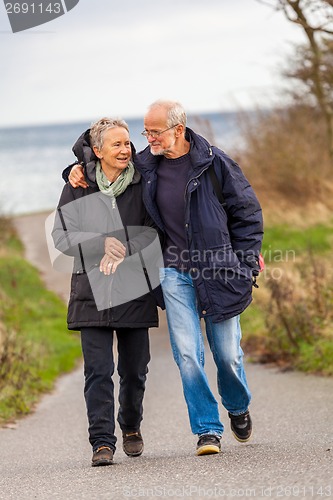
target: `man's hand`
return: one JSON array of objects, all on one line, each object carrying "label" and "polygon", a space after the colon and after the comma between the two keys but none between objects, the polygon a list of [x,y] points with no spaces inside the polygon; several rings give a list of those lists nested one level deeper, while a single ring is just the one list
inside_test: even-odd
[{"label": "man's hand", "polygon": [[68,179],[72,187],[76,188],[78,187],[87,188],[88,186],[83,173],[83,167],[79,164],[73,166],[70,172]]},{"label": "man's hand", "polygon": [[113,237],[106,237],[105,242],[105,254],[111,258],[112,259],[120,259],[125,257],[126,253],[126,248],[120,241]]}]

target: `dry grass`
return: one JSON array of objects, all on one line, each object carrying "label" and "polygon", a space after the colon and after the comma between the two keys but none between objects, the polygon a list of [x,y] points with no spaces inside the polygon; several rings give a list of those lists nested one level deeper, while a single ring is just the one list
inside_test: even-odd
[{"label": "dry grass", "polygon": [[330,161],[327,149],[324,125],[321,118],[314,110],[304,107],[293,107],[283,110],[277,110],[269,114],[258,113],[255,119],[251,118],[245,114],[240,114],[240,123],[245,143],[245,147],[235,153],[236,157],[257,193],[263,207],[266,223],[273,224],[284,222],[301,227],[319,222],[325,222],[331,218],[333,206],[333,166]]},{"label": "dry grass", "polygon": [[[273,362],[284,367],[296,367],[301,370],[329,375],[333,375],[333,337],[332,333],[333,319],[332,307],[333,299],[333,275],[331,261],[333,211],[333,166],[329,158],[324,124],[319,114],[314,110],[304,106],[297,106],[269,113],[258,113],[256,119],[243,113],[240,118],[243,135],[243,147],[233,155],[240,164],[255,190],[263,208],[266,231],[264,239],[265,248],[271,245],[276,249],[296,249],[294,262],[268,263],[268,271],[261,281],[254,312],[259,316],[255,320],[259,326],[251,330],[245,342],[254,359],[263,362]],[[274,266],[278,268],[279,278],[269,275]]]},{"label": "dry grass", "polygon": [[4,344],[7,337],[7,332],[5,326],[1,320],[0,321],[0,365],[4,348]]}]

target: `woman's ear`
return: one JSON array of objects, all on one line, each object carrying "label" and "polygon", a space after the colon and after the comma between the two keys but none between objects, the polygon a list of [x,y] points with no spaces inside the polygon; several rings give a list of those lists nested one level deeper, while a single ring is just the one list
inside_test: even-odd
[{"label": "woman's ear", "polygon": [[103,157],[103,156],[100,151],[96,146],[93,146],[93,150],[95,155],[100,159],[104,158]]}]

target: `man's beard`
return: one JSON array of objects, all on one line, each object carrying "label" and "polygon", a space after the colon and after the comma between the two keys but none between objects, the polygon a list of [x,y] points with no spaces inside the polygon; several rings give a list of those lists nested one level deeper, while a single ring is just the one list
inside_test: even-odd
[{"label": "man's beard", "polygon": [[163,150],[155,152],[150,149],[151,154],[155,156],[164,155],[167,150]]},{"label": "man's beard", "polygon": [[152,146],[150,146],[150,151],[152,155],[157,156],[164,155],[164,156],[168,154],[174,146],[176,142],[176,138],[173,139],[173,140],[167,148],[159,150],[160,151],[152,151]]}]

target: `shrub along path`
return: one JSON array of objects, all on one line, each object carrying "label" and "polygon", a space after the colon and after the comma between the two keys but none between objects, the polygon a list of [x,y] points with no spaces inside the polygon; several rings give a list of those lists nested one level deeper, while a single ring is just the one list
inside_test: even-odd
[{"label": "shrub along path", "polygon": [[[52,394],[46,395],[32,415],[19,421],[15,428],[0,429],[0,499],[18,499],[23,500],[56,498],[61,499],[117,499],[140,496],[179,498],[188,496],[194,498],[217,497],[325,498],[333,498],[332,472],[333,468],[333,379],[310,376],[292,372],[280,373],[275,369],[252,365],[247,365],[247,373],[253,396],[251,407],[254,423],[254,437],[247,445],[241,445],[232,438],[225,410],[221,406],[221,417],[226,426],[221,455],[196,458],[194,454],[196,439],[190,432],[178,374],[169,347],[164,315],[161,313],[161,327],[151,331],[152,358],[145,400],[145,416],[142,429],[145,440],[145,450],[142,457],[131,459],[125,456],[119,443],[113,467],[90,468],[91,451],[87,441],[85,408],[82,394],[83,386],[82,367],[61,378]],[[16,223],[26,248],[27,258],[41,270],[48,286],[64,296],[68,293],[68,276],[55,276],[50,268],[45,246],[44,229],[45,214],[17,218]],[[216,394],[215,372],[211,357],[207,352],[207,372]]]}]

